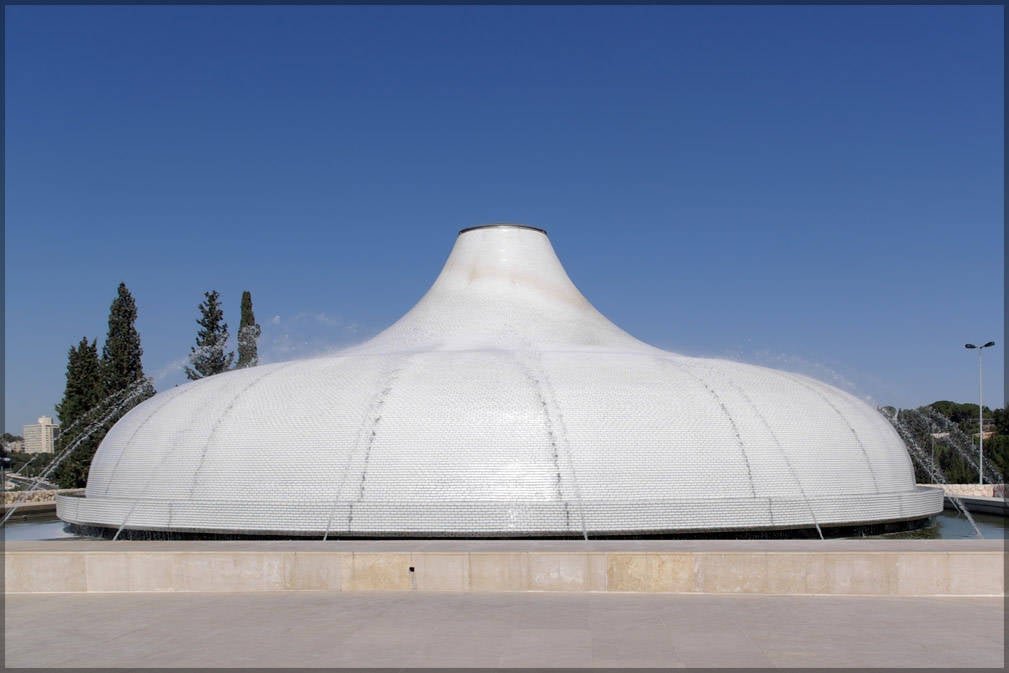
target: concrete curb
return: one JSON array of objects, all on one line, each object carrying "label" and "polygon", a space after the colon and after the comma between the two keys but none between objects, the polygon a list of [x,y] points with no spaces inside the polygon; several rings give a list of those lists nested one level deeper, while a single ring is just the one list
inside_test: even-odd
[{"label": "concrete curb", "polygon": [[217,550],[8,550],[5,554],[5,593],[120,592],[240,592],[318,590],[341,591],[385,591],[520,592],[529,591],[718,594],[944,596],[1004,596],[1005,550],[992,544],[989,549],[972,551],[873,550],[829,551],[505,551],[332,551],[271,549]]}]

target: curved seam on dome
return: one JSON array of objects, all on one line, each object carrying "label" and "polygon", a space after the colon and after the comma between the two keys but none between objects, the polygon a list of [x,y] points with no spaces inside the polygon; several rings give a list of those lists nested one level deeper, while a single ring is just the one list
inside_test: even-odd
[{"label": "curved seam on dome", "polygon": [[548,403],[553,405],[557,427],[559,439],[564,448],[564,458],[571,476],[571,486],[574,490],[574,497],[578,505],[578,517],[581,522],[581,531],[584,538],[588,541],[588,530],[585,526],[585,504],[581,497],[581,488],[578,482],[578,476],[574,468],[574,461],[571,454],[571,443],[567,433],[567,425],[564,421],[564,413],[561,409],[561,405],[557,397],[557,393],[546,369],[542,363],[543,354],[537,351],[536,360],[540,373],[544,375],[539,379],[548,398]]},{"label": "curved seam on dome", "polygon": [[881,493],[880,488],[872,467],[872,462],[857,432],[848,419],[818,388],[807,383],[791,373],[782,371],[781,374],[787,378],[813,392],[830,407],[850,430],[865,460],[877,494]]},{"label": "curved seam on dome", "polygon": [[[349,454],[344,471],[344,477],[338,489],[333,508],[334,513],[347,480],[354,456],[362,444],[364,452],[357,498],[348,502],[347,525],[346,532],[350,533],[352,530],[355,504],[363,502],[366,485],[367,473],[371,454],[377,435],[378,426],[382,418],[382,410],[392,390],[394,384],[402,374],[411,359],[412,355],[403,355],[384,375],[378,392],[372,397],[364,423],[370,422],[369,426],[362,425],[353,451]],[[331,526],[331,519],[327,524],[327,529],[323,537],[328,537],[328,533]]]},{"label": "curved seam on dome", "polygon": [[560,437],[563,445],[566,460],[576,501],[578,505],[583,537],[588,540],[584,504],[580,489],[580,485],[575,468],[566,424],[561,406],[546,368],[542,366],[542,352],[536,352],[536,362],[542,375],[541,381],[543,388],[554,408]]},{"label": "curved seam on dome", "polygon": [[[140,495],[132,496],[136,499],[141,499],[144,495],[161,467],[166,462],[167,458],[175,454],[179,447],[178,436],[178,430],[173,435],[173,439],[169,448],[160,458],[154,470],[145,483],[140,491]],[[189,415],[187,419],[189,422],[200,413],[201,408],[197,407]],[[128,499],[128,496],[111,496],[114,497],[122,497]]]},{"label": "curved seam on dome", "polygon": [[523,374],[531,385],[540,403],[544,419],[547,443],[552,448],[551,457],[555,471],[555,488],[557,499],[564,509],[566,530],[570,530],[570,513],[569,506],[563,495],[561,470],[558,447],[548,406],[540,382],[530,370],[520,362],[518,364]]},{"label": "curved seam on dome", "polygon": [[[580,489],[571,456],[570,445],[567,439],[563,416],[545,369],[539,360],[540,354],[529,350],[530,356],[526,358],[536,365],[536,373],[519,358],[520,354],[516,352],[516,363],[533,386],[543,410],[547,439],[553,450],[552,455],[557,477],[556,488],[559,502],[563,505],[565,513],[565,523],[567,531],[571,532],[570,504],[564,497],[562,486],[562,474],[560,450],[557,442],[563,442],[567,451],[566,458],[572,486],[578,506],[583,536],[587,538],[587,531],[585,518],[584,505],[581,498]],[[551,417],[548,396],[551,400],[557,417],[558,432],[554,431],[555,420]]]},{"label": "curved seam on dome", "polygon": [[819,529],[819,524],[810,500],[783,446],[764,415],[753,401],[737,383],[725,372],[708,368],[708,371],[714,371],[721,375],[730,386],[747,402],[766,429],[777,447],[793,478],[806,505],[815,526]]},{"label": "curved seam on dome", "polygon": [[[142,497],[147,491],[156,476],[159,475],[162,467],[167,461],[169,457],[173,456],[182,444],[176,440],[167,452],[163,454],[140,491],[141,495],[132,498],[132,504],[130,508],[123,517],[118,529],[113,539],[116,540],[121,532],[126,526],[141,501],[151,502],[151,499]],[[153,501],[158,502],[167,503],[168,508],[170,515],[172,510],[172,499],[162,499]],[[198,408],[194,410],[192,415],[196,415],[200,410],[199,406]],[[130,498],[124,498],[126,501]]]},{"label": "curved seam on dome", "polygon": [[724,402],[714,389],[709,386],[706,380],[695,374],[685,365],[668,358],[659,358],[660,361],[669,363],[683,371],[700,383],[715,400],[729,421],[737,443],[742,455],[747,471],[748,478],[751,490],[751,497],[757,498],[750,462],[738,428],[732,415],[728,410]]},{"label": "curved seam on dome", "polygon": [[199,462],[195,471],[189,493],[189,499],[192,499],[198,485],[198,481],[209,450],[213,439],[224,420],[230,413],[239,399],[250,389],[264,379],[276,374],[298,364],[298,360],[286,365],[265,373],[259,376],[249,383],[234,395],[220,415],[214,425],[207,437]]},{"label": "curved seam on dome", "polygon": [[[111,470],[107,479],[104,494],[108,495],[110,489],[116,473],[123,459],[131,447],[134,439],[141,429],[159,412],[180,394],[180,389],[176,388],[171,391],[166,392],[167,398],[150,413],[137,427],[130,436],[123,444],[123,448],[116,460]],[[168,396],[168,392],[175,393]]]}]

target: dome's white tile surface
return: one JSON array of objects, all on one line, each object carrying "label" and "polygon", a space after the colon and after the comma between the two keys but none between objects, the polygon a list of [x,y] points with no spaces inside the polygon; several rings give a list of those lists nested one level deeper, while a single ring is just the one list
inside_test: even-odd
[{"label": "dome's white tile surface", "polygon": [[171,389],[137,406],[108,433],[92,463],[85,499],[61,499],[59,516],[72,522],[141,529],[312,534],[520,535],[618,533],[855,523],[922,517],[942,509],[941,493],[917,489],[903,442],[876,410],[847,393],[803,376],[733,362],[680,356],[643,344],[615,326],[590,305],[568,278],[543,232],[523,227],[497,226],[463,231],[435,284],[402,319],[368,342],[325,357],[230,372]]}]

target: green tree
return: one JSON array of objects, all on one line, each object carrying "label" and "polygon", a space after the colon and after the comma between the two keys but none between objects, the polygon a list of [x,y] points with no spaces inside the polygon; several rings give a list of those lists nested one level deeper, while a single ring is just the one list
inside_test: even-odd
[{"label": "green tree", "polygon": [[10,472],[20,472],[22,476],[29,477],[34,477],[41,473],[51,460],[52,454],[29,453],[23,452],[10,452],[4,449],[2,454],[11,459],[11,463],[7,470]]},{"label": "green tree", "polygon": [[261,333],[261,326],[256,324],[252,306],[251,293],[244,290],[241,301],[241,320],[238,335],[238,357],[236,369],[255,366],[258,364],[258,357],[257,340]]},{"label": "green tree", "polygon": [[231,367],[234,357],[234,352],[225,352],[228,338],[228,326],[223,320],[223,312],[220,302],[220,296],[216,289],[205,293],[205,299],[199,306],[201,315],[197,322],[200,327],[197,334],[196,345],[192,347],[189,359],[192,367],[185,367],[185,373],[189,379],[196,380],[226,371]]},{"label": "green tree", "polygon": [[97,432],[82,438],[96,419],[91,418],[103,400],[103,369],[98,354],[97,341],[89,342],[86,337],[69,350],[66,372],[66,382],[63,398],[56,406],[61,428],[65,429],[56,441],[56,454],[80,439],[79,445],[62,463],[55,476],[57,483],[64,488],[73,488],[85,485],[91,461],[104,432]]},{"label": "green tree", "polygon": [[[966,431],[967,427],[976,427],[976,422],[978,418],[978,404],[960,403],[944,400],[933,402],[929,406],[959,425]],[[969,425],[973,422],[973,426]]]},{"label": "green tree", "polygon": [[1005,484],[1008,476],[1009,478],[1009,435],[1003,434],[999,434],[984,442],[985,461],[1001,477],[1000,482]]},{"label": "green tree", "polygon": [[69,348],[65,390],[61,402],[56,405],[57,414],[62,428],[67,428],[101,402],[103,390],[102,366],[99,358],[96,339],[90,342],[86,337],[81,339],[78,346]]},{"label": "green tree", "polygon": [[[101,441],[114,424],[132,408],[156,394],[151,382],[144,374],[141,359],[143,352],[135,325],[138,313],[134,298],[124,283],[120,283],[110,309],[107,335],[102,351],[97,377],[94,373],[97,354],[97,343],[87,344],[85,339],[76,349],[71,349],[67,374],[67,389],[58,407],[63,432],[57,444],[57,451],[65,450],[83,436],[76,448],[66,457],[57,472],[56,478],[60,486],[68,488],[85,486],[91,461]],[[100,380],[97,393],[92,388],[95,377]],[[90,399],[96,399],[95,403],[87,406]]]},{"label": "green tree", "polygon": [[144,374],[141,360],[143,351],[135,324],[138,314],[134,298],[124,283],[120,283],[116,298],[111,305],[108,323],[108,332],[102,353],[104,392],[108,398],[135,386],[140,386],[142,390],[137,401],[131,407],[154,394],[154,389]]},{"label": "green tree", "polygon": [[1002,435],[1009,435],[1009,410],[1004,407],[1002,408],[996,408],[992,410],[991,417],[997,434]]}]

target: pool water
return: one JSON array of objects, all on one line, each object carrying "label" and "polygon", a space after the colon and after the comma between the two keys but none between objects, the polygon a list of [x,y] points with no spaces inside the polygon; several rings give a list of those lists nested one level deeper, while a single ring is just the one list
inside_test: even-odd
[{"label": "pool water", "polygon": [[[976,533],[968,521],[960,514],[952,510],[945,510],[934,518],[933,525],[917,531],[881,536],[890,539],[977,539]],[[65,524],[53,516],[52,518],[7,524],[3,531],[4,541],[17,541],[57,539],[79,537],[63,530]],[[1005,539],[1008,518],[984,514],[972,514],[985,539]]]},{"label": "pool water", "polygon": [[56,518],[44,520],[37,520],[13,523],[9,523],[3,527],[4,541],[42,540],[64,538],[72,538],[77,536],[63,531],[64,523]]},{"label": "pool water", "polygon": [[[928,528],[891,537],[906,538],[965,539],[977,539],[977,535],[974,529],[964,516],[953,510],[945,510],[934,518],[934,524]],[[1005,539],[1008,518],[989,514],[971,514],[984,539]]]}]

